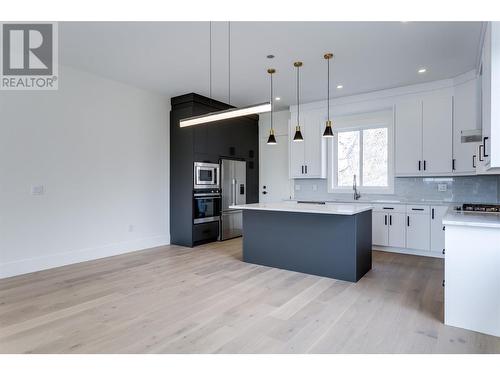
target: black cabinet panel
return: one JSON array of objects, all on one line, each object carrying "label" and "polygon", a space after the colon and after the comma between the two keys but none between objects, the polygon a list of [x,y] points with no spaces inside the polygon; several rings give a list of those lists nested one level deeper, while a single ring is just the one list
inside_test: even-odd
[{"label": "black cabinet panel", "polygon": [[178,127],[180,119],[225,109],[233,108],[229,105],[192,93],[171,98],[170,145],[171,160],[170,165],[170,220],[171,242],[178,245],[193,246],[196,242],[193,233],[198,233],[193,226],[192,215],[193,161],[204,161],[216,163],[223,157],[229,157],[247,160],[247,203],[253,203],[258,202],[258,189],[259,185],[258,176],[258,116],[249,116],[182,128]]}]

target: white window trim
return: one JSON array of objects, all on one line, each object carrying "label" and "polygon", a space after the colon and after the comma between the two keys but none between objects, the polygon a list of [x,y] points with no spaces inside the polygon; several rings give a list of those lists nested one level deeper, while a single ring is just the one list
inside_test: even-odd
[{"label": "white window trim", "polygon": [[[358,186],[358,191],[365,194],[394,194],[394,111],[393,109],[380,111],[339,117],[333,119],[334,138],[329,139],[327,155],[328,163],[328,177],[327,184],[329,193],[352,194],[353,192],[352,187],[336,187],[337,179],[337,160],[336,156],[337,152],[337,131],[352,131],[371,128],[387,127],[388,131],[388,187],[368,187]],[[360,173],[362,173],[362,158],[360,161]],[[362,138],[360,138],[361,156],[362,154]],[[358,185],[360,180],[358,176]]]}]

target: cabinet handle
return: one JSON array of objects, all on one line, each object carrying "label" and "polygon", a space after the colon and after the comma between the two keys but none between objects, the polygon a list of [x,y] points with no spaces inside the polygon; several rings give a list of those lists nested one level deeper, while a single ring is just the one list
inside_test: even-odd
[{"label": "cabinet handle", "polygon": [[490,137],[483,137],[483,153],[484,157],[488,157],[489,156],[486,152],[486,140],[490,139],[488,138]]},{"label": "cabinet handle", "polygon": [[410,224],[410,218],[411,217],[407,216],[407,225],[409,228]]},{"label": "cabinet handle", "polygon": [[476,168],[475,159],[476,161],[476,155],[473,155],[472,160],[472,164],[473,168]]},{"label": "cabinet handle", "polygon": [[385,215],[384,218],[385,225],[387,226],[387,215]]},{"label": "cabinet handle", "polygon": [[479,145],[479,161],[484,161],[484,158],[483,160],[482,156],[484,152],[484,145],[480,144],[482,145]]},{"label": "cabinet handle", "polygon": [[453,170],[457,169],[455,167],[455,159],[452,159],[452,170]]},{"label": "cabinet handle", "polygon": [[304,167],[302,164],[301,169],[301,174],[304,174]]},{"label": "cabinet handle", "polygon": [[435,215],[435,210],[433,207],[431,210],[431,218],[434,219]]},{"label": "cabinet handle", "polygon": [[423,163],[423,168],[425,172],[426,169],[426,160],[424,160]]},{"label": "cabinet handle", "polygon": [[445,255],[445,249],[443,249],[442,252],[443,255]]},{"label": "cabinet handle", "polygon": [[392,215],[389,215],[389,225],[393,226],[392,225]]},{"label": "cabinet handle", "polygon": [[424,209],[422,208],[412,208],[412,211],[424,211]]},{"label": "cabinet handle", "polygon": [[421,168],[421,162],[419,159],[418,164],[418,169],[420,172]]},{"label": "cabinet handle", "polygon": [[393,207],[383,207],[384,210],[392,210],[395,208]]},{"label": "cabinet handle", "polygon": [[442,287],[445,287],[445,280],[443,280],[442,283]]},{"label": "cabinet handle", "polygon": [[445,226],[443,226],[442,230],[445,231]]},{"label": "cabinet handle", "polygon": [[307,171],[307,164],[305,167],[305,174],[309,173]]}]

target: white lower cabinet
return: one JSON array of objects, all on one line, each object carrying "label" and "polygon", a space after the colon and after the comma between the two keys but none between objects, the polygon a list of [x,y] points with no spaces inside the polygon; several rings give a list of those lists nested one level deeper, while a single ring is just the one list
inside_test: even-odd
[{"label": "white lower cabinet", "polygon": [[387,248],[386,250],[398,252],[405,252],[420,255],[426,255],[439,257],[443,257],[444,243],[444,228],[442,220],[449,206],[435,205],[437,206],[417,205],[393,204],[389,205],[377,204],[373,204],[372,219],[372,245]]},{"label": "white lower cabinet", "polygon": [[445,227],[442,222],[448,208],[447,206],[431,206],[431,221],[430,228],[431,234],[430,239],[431,237],[430,251],[434,253],[444,255],[445,251]]},{"label": "white lower cabinet", "polygon": [[389,246],[388,235],[388,224],[387,226],[388,219],[388,215],[386,212],[372,211],[372,244],[380,246]]},{"label": "white lower cabinet", "polygon": [[405,205],[375,205],[372,215],[372,244],[380,246],[385,246],[401,248],[405,248],[405,239],[406,235],[405,230]]},{"label": "white lower cabinet", "polygon": [[400,248],[404,248],[406,245],[406,236],[405,217],[405,213],[390,213],[389,216],[389,235],[388,246]]},{"label": "white lower cabinet", "polygon": [[412,249],[419,250],[428,251],[430,246],[430,228],[429,215],[420,213],[407,213],[407,238],[406,247]]}]

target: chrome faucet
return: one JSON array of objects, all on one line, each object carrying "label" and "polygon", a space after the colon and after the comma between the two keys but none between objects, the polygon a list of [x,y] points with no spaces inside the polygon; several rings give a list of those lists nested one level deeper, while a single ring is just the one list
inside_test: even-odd
[{"label": "chrome faucet", "polygon": [[353,188],[354,192],[353,196],[354,200],[359,200],[359,199],[361,196],[362,195],[358,192],[356,182],[356,176],[354,173],[353,178]]}]

